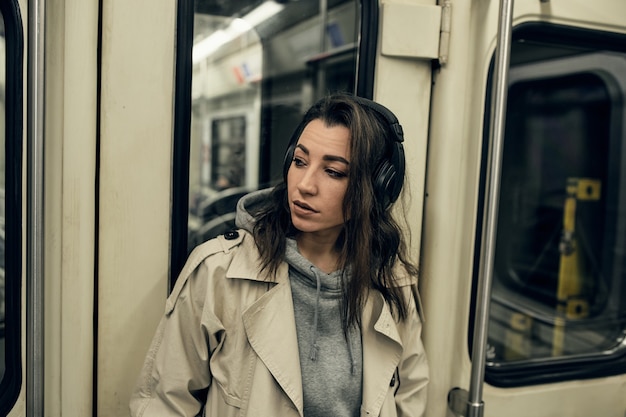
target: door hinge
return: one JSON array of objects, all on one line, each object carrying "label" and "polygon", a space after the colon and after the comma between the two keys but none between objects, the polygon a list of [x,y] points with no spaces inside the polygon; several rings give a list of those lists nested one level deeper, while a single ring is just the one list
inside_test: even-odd
[{"label": "door hinge", "polygon": [[451,11],[452,5],[451,0],[443,0],[443,1],[440,7],[442,8],[441,15],[441,25],[440,32],[439,49],[439,53],[438,60],[440,65],[445,65],[448,60],[449,46],[451,26],[451,17],[452,13]]}]

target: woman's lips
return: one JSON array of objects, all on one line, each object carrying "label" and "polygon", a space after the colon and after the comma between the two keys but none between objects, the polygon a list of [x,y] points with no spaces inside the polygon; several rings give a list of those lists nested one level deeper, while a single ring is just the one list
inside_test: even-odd
[{"label": "woman's lips", "polygon": [[294,200],[296,201],[293,201],[294,209],[305,213],[317,213],[319,212],[306,203],[302,201],[298,200]]}]

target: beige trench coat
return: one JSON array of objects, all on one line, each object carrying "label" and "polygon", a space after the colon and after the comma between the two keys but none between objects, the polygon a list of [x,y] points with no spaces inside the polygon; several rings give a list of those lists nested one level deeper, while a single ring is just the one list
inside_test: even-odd
[{"label": "beige trench coat", "polygon": [[[259,277],[257,248],[251,235],[242,230],[218,237],[196,248],[189,258],[166,304],[166,310],[149,350],[130,405],[132,416],[190,416],[203,415],[211,417],[303,417],[303,398],[294,313],[287,263],[281,266],[273,283]],[[428,367],[420,336],[422,326],[415,304],[411,304],[410,318],[406,322],[396,323],[380,292],[371,291],[362,315],[363,385],[361,416],[402,417],[422,416],[425,408]]]}]

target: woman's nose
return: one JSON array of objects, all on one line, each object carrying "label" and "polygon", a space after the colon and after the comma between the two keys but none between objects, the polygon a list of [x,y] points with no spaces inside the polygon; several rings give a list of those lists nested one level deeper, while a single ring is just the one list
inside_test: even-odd
[{"label": "woman's nose", "polygon": [[312,169],[308,169],[304,171],[298,183],[298,188],[301,193],[306,194],[315,194],[317,190],[317,185],[315,175]]}]

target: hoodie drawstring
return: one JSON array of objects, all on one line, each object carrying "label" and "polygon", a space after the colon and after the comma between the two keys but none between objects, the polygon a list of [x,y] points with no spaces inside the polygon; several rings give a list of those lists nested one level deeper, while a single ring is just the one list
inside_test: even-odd
[{"label": "hoodie drawstring", "polygon": [[[321,280],[318,274],[313,266],[309,267],[316,280],[316,301],[314,313],[313,334],[313,338],[312,345],[310,350],[309,357],[312,361],[316,361],[318,356],[319,348],[317,343],[318,333],[319,307],[321,291]],[[357,365],[353,353],[353,349],[351,343],[349,339],[346,340],[348,349],[350,364],[351,362],[351,373],[353,376],[356,372]]]},{"label": "hoodie drawstring", "polygon": [[320,299],[321,289],[321,280],[319,276],[315,271],[313,266],[311,266],[310,269],[313,274],[316,278],[317,291],[316,292],[316,303],[314,313],[314,329],[312,346],[310,352],[309,356],[312,361],[316,361],[319,348],[317,344],[318,330],[319,303]]},{"label": "hoodie drawstring", "polygon": [[350,339],[348,339],[347,341],[346,339],[348,349],[349,357],[351,364],[351,375],[355,375],[357,366],[356,361],[353,354],[352,344]]}]

